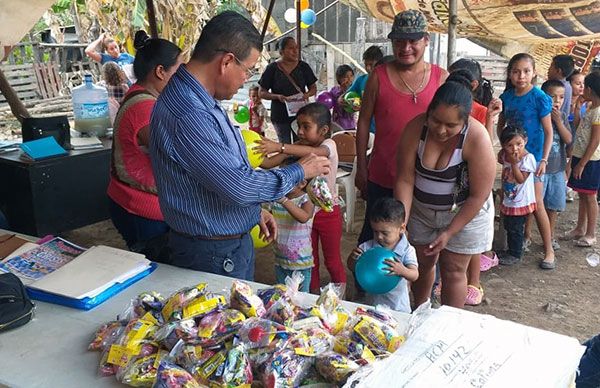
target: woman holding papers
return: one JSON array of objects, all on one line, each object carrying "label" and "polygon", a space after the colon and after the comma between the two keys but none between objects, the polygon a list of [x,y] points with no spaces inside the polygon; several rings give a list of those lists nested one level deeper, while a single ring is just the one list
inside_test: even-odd
[{"label": "woman holding papers", "polygon": [[308,102],[309,97],[314,96],[317,90],[316,85],[317,79],[309,65],[305,62],[299,59],[299,50],[298,45],[294,39],[288,36],[280,40],[277,45],[281,56],[278,60],[268,65],[261,76],[259,83],[259,94],[262,99],[272,100],[271,113],[271,120],[277,132],[279,142],[289,144],[294,142],[296,138],[291,129],[291,124],[295,118],[295,113],[300,107]]},{"label": "woman holding papers", "polygon": [[163,39],[152,39],[143,31],[137,31],[134,44],[137,51],[133,66],[137,81],[129,90],[125,96],[115,119],[111,163],[111,175],[107,193],[110,198],[110,212],[113,223],[126,242],[130,250],[144,254],[154,261],[161,261],[167,258],[168,254],[165,250],[169,228],[165,222],[159,205],[155,180],[147,148],[150,136],[150,118],[156,99],[182,62],[181,51],[175,44]]}]

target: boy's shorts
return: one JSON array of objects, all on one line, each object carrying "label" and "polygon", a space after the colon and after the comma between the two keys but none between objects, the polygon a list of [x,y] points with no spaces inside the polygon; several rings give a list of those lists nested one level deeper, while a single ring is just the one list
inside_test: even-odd
[{"label": "boy's shorts", "polygon": [[566,180],[564,171],[560,171],[556,173],[544,174],[543,179],[543,191],[544,205],[547,210],[556,211],[560,212],[565,210],[566,206]]}]

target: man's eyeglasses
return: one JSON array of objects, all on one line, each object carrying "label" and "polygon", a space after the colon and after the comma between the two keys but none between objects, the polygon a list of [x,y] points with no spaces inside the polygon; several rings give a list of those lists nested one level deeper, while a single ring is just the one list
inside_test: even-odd
[{"label": "man's eyeglasses", "polygon": [[235,60],[237,64],[245,70],[248,79],[258,74],[258,70],[254,68],[249,68],[243,63],[241,61],[235,54],[230,51],[229,51],[222,49],[217,49],[216,52],[222,52],[226,54],[231,54]]}]

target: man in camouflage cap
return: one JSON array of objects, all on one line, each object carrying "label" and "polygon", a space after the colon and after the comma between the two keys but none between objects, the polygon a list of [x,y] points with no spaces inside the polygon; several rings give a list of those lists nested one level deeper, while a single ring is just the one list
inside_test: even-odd
[{"label": "man in camouflage cap", "polygon": [[[367,215],[373,202],[382,197],[392,197],[396,176],[396,154],[398,142],[406,124],[416,116],[425,112],[438,86],[444,82],[448,73],[440,67],[424,62],[424,54],[429,41],[426,17],[418,10],[407,10],[395,15],[392,29],[388,36],[392,43],[395,61],[378,66],[369,77],[363,97],[357,129],[357,171],[355,183],[367,201]],[[368,166],[366,153],[369,134],[369,127],[371,116],[375,118],[376,131],[375,142]],[[359,238],[359,244],[372,238],[372,231],[367,220]]]}]

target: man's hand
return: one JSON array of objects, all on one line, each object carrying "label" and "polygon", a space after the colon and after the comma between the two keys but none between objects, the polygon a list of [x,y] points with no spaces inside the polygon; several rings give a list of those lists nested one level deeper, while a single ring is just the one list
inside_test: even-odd
[{"label": "man's hand", "polygon": [[327,175],[330,171],[330,162],[327,157],[317,156],[312,153],[301,158],[298,162],[304,171],[304,178],[308,180],[320,175]]},{"label": "man's hand", "polygon": [[276,239],[277,235],[277,225],[275,220],[272,214],[262,208],[261,213],[261,217],[259,222],[259,226],[260,230],[259,237],[265,240],[270,243]]}]

